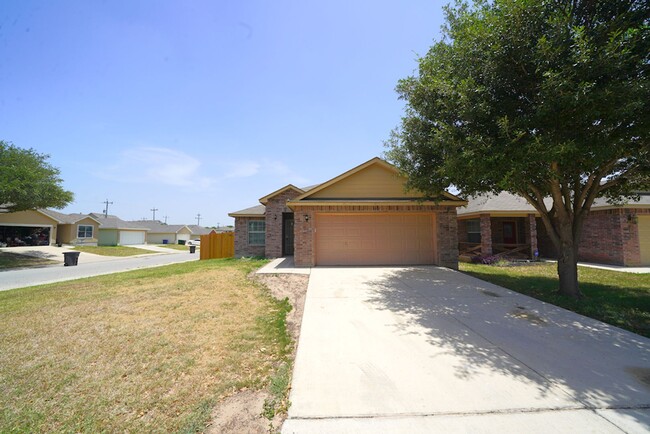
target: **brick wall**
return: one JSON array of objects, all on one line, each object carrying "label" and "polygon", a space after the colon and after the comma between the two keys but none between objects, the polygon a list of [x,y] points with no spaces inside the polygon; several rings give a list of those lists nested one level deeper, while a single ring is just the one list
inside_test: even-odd
[{"label": "brick wall", "polygon": [[302,206],[296,209],[294,220],[295,247],[294,258],[296,266],[303,266],[307,267],[315,265],[314,233],[315,213],[346,213],[350,212],[363,213],[428,212],[436,212],[437,236],[437,264],[445,267],[458,269],[458,236],[456,207],[428,205],[364,205],[354,206]]},{"label": "brick wall", "polygon": [[281,257],[283,252],[283,213],[292,213],[292,210],[286,206],[287,201],[291,200],[300,195],[300,193],[294,190],[288,190],[269,199],[266,205],[266,243],[265,256],[268,258],[274,258]]},{"label": "brick wall", "polygon": [[239,217],[235,218],[235,256],[239,258],[241,257],[264,256],[265,252],[265,246],[250,246],[248,243],[248,222],[252,220],[264,220],[264,216],[258,217]]},{"label": "brick wall", "polygon": [[440,207],[436,212],[437,234],[437,241],[438,265],[454,269],[458,269],[458,259],[459,253],[458,246],[457,207]]},{"label": "brick wall", "polygon": [[[592,211],[585,219],[579,246],[579,261],[626,266],[638,266],[640,262],[640,251],[638,227],[637,221],[633,216],[642,215],[650,215],[650,209],[616,208],[616,209]],[[538,243],[541,257],[557,258],[557,253],[540,218],[538,218]]]}]

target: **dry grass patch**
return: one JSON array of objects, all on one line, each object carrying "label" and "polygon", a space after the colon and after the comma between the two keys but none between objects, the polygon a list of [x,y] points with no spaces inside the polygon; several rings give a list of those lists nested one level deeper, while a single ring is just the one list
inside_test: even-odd
[{"label": "dry grass patch", "polygon": [[0,270],[20,268],[42,267],[44,266],[58,264],[58,262],[50,259],[35,257],[7,252],[0,252]]},{"label": "dry grass patch", "polygon": [[0,408],[0,431],[89,431],[147,431],[170,432],[203,430],[219,397],[245,387],[258,388],[265,386],[266,379],[286,357],[290,347],[284,321],[289,304],[272,299],[265,288],[245,277],[251,270],[261,265],[258,261],[215,260],[195,262],[0,293]]}]

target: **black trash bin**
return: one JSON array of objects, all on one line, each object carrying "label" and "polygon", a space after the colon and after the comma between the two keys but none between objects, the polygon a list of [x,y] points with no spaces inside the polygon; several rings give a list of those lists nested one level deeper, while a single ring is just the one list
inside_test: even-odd
[{"label": "black trash bin", "polygon": [[80,252],[65,252],[63,253],[64,257],[64,266],[77,266],[78,264],[78,258],[80,254]]},{"label": "black trash bin", "polygon": [[191,245],[189,246],[190,250],[190,254],[194,254],[196,250],[196,246],[195,245]]}]

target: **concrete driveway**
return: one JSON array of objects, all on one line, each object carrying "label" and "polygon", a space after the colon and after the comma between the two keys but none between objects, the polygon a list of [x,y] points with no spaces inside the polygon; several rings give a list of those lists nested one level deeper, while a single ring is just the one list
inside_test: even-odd
[{"label": "concrete driveway", "polygon": [[650,428],[650,340],[572,313],[454,271],[434,267],[376,268],[314,268],[311,273],[293,379],[289,416],[282,429],[282,433],[358,432],[517,432],[648,432]]}]

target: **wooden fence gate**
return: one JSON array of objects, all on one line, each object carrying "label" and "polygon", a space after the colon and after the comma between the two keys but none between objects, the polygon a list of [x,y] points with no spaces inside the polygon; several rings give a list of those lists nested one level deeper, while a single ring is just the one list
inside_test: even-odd
[{"label": "wooden fence gate", "polygon": [[234,257],[234,232],[217,233],[213,231],[206,235],[201,235],[200,259],[202,260],[206,259],[225,258]]}]

